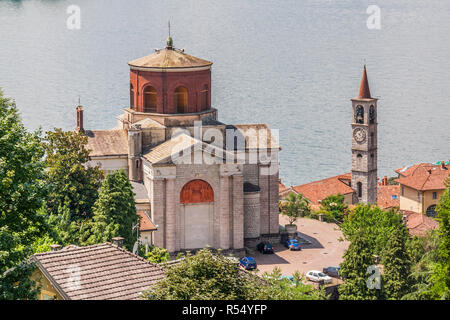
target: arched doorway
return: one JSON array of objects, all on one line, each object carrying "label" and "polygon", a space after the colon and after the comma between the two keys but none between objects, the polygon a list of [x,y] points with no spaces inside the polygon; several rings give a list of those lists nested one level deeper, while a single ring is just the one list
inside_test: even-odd
[{"label": "arched doorway", "polygon": [[183,209],[184,231],[184,249],[197,249],[206,247],[208,245],[212,245],[212,241],[213,237],[212,228],[214,208],[214,191],[207,181],[196,179],[198,180],[193,180],[184,185],[180,193],[180,203]]},{"label": "arched doorway", "polygon": [[432,205],[428,207],[426,211],[426,215],[430,217],[435,218],[437,214],[435,210],[436,209],[436,205]]}]

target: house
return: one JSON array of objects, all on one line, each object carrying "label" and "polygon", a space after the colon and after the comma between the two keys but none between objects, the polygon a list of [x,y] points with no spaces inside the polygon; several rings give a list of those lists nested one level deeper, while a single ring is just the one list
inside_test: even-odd
[{"label": "house", "polygon": [[436,212],[435,210],[440,198],[443,194],[446,187],[445,182],[449,176],[450,170],[450,161],[447,162],[443,161],[438,164],[422,163],[411,166],[405,166],[394,171],[398,174],[398,179],[396,180],[400,186],[400,210],[411,211],[419,213],[424,213],[430,217],[436,217]]},{"label": "house", "polygon": [[403,210],[399,210],[403,215],[403,219],[405,222],[409,232],[410,236],[415,236],[422,237],[426,235],[428,231],[436,229],[439,227],[439,223],[435,219],[431,218],[424,214],[411,211]]},{"label": "house", "polygon": [[278,206],[278,153],[280,149],[276,135],[266,124],[226,124],[218,121],[218,110],[212,106],[211,76],[212,62],[187,54],[183,49],[176,49],[169,35],[165,48],[156,50],[152,54],[129,62],[129,104],[118,118],[117,126],[110,130],[89,130],[84,128],[83,107],[77,106],[77,126],[75,130],[87,134],[91,160],[88,165],[98,166],[106,173],[122,169],[127,173],[136,194],[136,205],[143,222],[149,220],[154,227],[141,240],[150,242],[156,246],[165,248],[171,253],[202,248],[209,246],[233,252],[243,252],[245,244],[263,239],[279,239]]},{"label": "house", "polygon": [[33,255],[31,261],[37,263],[31,279],[42,285],[39,300],[134,300],[139,299],[140,293],[164,277],[164,272],[162,268],[120,247],[123,238],[113,238],[114,243],[106,243],[81,247],[71,245],[63,248],[58,245],[52,246],[52,251]]},{"label": "house", "polygon": [[387,209],[398,209],[400,205],[400,185],[389,185],[386,175],[379,184],[378,182],[377,195],[377,205],[382,208]]}]

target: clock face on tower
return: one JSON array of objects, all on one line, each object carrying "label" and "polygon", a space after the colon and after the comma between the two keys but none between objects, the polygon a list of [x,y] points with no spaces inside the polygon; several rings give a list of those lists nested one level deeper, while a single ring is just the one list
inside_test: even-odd
[{"label": "clock face on tower", "polygon": [[364,130],[360,128],[356,128],[353,132],[353,136],[355,140],[359,143],[363,143],[366,139],[366,134],[365,130]]}]

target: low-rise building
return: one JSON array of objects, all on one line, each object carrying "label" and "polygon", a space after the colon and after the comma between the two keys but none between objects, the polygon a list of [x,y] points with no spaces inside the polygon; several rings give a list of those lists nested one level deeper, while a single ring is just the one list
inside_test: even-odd
[{"label": "low-rise building", "polygon": [[35,281],[42,286],[41,292],[38,298],[44,300],[137,300],[142,292],[164,277],[164,272],[162,268],[126,250],[121,247],[121,238],[114,238],[115,244],[107,243],[81,247],[72,245],[64,248],[58,245],[52,246],[52,251],[33,255],[30,260],[36,264],[36,268],[32,275],[31,279]]},{"label": "low-rise building", "polygon": [[449,176],[450,170],[450,162],[445,162],[443,161],[439,164],[422,163],[411,166],[406,166],[394,171],[398,174],[398,179],[396,180],[400,186],[400,209],[420,213],[424,213],[431,217],[435,217],[436,213],[435,209],[446,187],[445,185],[445,181]]}]

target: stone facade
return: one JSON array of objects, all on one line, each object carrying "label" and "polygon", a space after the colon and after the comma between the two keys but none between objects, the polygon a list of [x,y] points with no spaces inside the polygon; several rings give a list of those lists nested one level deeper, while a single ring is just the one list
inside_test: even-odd
[{"label": "stone facade", "polygon": [[[217,120],[217,110],[211,107],[210,85],[211,81],[211,63],[188,55],[170,45],[164,50],[170,61],[162,61],[164,56],[160,50],[150,56],[130,62],[130,106],[118,119],[116,131],[126,131],[124,144],[128,150],[128,155],[121,158],[121,169],[127,170],[130,180],[143,185],[147,191],[151,220],[156,228],[151,237],[154,245],[167,248],[170,253],[201,248],[208,246],[234,252],[242,250],[246,242],[279,237],[278,210],[278,153],[280,149],[277,141],[271,137],[270,129],[264,124],[246,125],[227,125]],[[145,112],[145,89],[148,85],[152,87],[157,100],[155,112]],[[186,100],[179,100],[175,89],[181,86],[187,89]],[[186,113],[177,113],[176,104],[180,101],[187,101]],[[98,162],[103,165],[102,150],[95,150]],[[259,139],[260,130],[267,132],[269,139]],[[226,145],[229,132],[233,135],[232,146]],[[98,146],[93,135],[90,141],[93,146]],[[234,146],[234,137],[243,144]],[[102,137],[106,142],[108,132],[103,132]],[[246,186],[253,188],[249,191]]]}]

